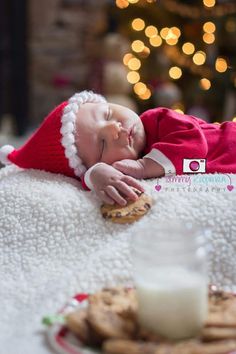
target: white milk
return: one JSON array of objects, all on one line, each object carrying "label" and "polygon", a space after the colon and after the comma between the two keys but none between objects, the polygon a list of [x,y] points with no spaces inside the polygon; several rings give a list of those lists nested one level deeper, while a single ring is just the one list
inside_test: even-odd
[{"label": "white milk", "polygon": [[208,304],[208,291],[206,278],[201,274],[179,267],[161,267],[150,276],[150,271],[147,278],[154,280],[151,282],[145,282],[143,276],[142,279],[136,279],[137,294],[139,305],[138,313],[140,324],[146,328],[154,332],[172,339],[178,339],[191,337],[197,334],[202,327],[207,316]]}]

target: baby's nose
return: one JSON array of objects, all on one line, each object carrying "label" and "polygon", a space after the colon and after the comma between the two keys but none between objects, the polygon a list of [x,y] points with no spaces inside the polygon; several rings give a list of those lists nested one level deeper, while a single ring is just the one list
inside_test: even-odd
[{"label": "baby's nose", "polygon": [[111,137],[115,140],[117,140],[119,137],[120,132],[122,128],[122,126],[120,122],[110,122],[107,126],[107,131],[110,137]]}]

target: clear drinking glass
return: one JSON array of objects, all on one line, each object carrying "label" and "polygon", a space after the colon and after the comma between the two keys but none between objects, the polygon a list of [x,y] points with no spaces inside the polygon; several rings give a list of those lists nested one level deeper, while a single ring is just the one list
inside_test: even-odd
[{"label": "clear drinking glass", "polygon": [[208,307],[208,284],[206,254],[203,239],[199,229],[190,224],[186,225],[182,224],[177,220],[165,222],[140,225],[132,239],[132,250],[134,269],[134,280],[137,291],[138,305],[138,318],[141,325],[153,332],[174,340],[192,337],[198,334],[204,324],[207,315]]}]

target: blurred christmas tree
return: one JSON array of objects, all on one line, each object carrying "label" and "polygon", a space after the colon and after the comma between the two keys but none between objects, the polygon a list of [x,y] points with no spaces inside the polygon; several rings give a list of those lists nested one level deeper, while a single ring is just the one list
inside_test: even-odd
[{"label": "blurred christmas tree", "polygon": [[236,119],[236,1],[232,0],[189,0],[185,1],[175,0],[117,0],[111,2],[110,12],[111,20],[111,28],[130,40],[130,50],[124,55],[123,62],[127,69],[127,79],[133,86],[133,95],[137,101],[140,111],[158,105],[166,106],[196,115],[211,121],[218,121]]}]

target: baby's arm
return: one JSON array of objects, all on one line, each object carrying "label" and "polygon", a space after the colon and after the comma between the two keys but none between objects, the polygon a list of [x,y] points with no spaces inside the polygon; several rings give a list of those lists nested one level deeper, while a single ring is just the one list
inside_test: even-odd
[{"label": "baby's arm", "polygon": [[160,177],[164,176],[165,172],[163,167],[158,163],[150,158],[145,158],[144,156],[144,158],[136,160],[131,160],[127,159],[116,162],[113,165],[116,169],[125,174],[139,179],[144,179],[151,178]]},{"label": "baby's arm", "polygon": [[116,202],[121,205],[125,205],[127,202],[125,198],[128,198],[135,201],[138,197],[131,187],[133,187],[141,191],[145,191],[144,190],[140,183],[130,176],[124,174],[113,167],[104,163],[98,163],[91,167],[85,174],[84,180],[86,185],[92,190],[94,190],[100,198],[100,199],[109,204],[113,204]]}]

